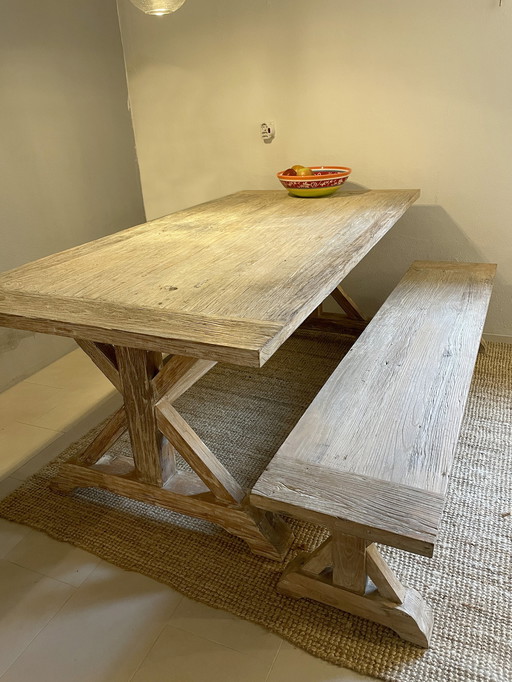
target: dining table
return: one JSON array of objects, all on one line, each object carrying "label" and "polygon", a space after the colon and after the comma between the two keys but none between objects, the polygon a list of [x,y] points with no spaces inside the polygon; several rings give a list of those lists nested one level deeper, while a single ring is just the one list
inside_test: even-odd
[{"label": "dining table", "polygon": [[[299,326],[360,333],[368,322],[341,285],[342,281],[391,228],[418,197],[419,190],[342,190],[331,196],[312,199],[292,197],[282,190],[241,191],[159,218],[21,266],[0,275],[0,326],[73,338],[122,395],[123,404],[81,452],[62,464],[51,485],[56,494],[71,494],[77,488],[93,487],[215,523],[245,541],[255,554],[282,561],[291,543],[291,529],[279,515],[252,507],[247,492],[174,407],[176,400],[219,362],[260,368]],[[114,455],[108,451],[128,430],[132,456]],[[326,314],[321,305],[330,294],[341,308],[340,314]],[[186,471],[175,466],[177,453],[190,465]]]}]

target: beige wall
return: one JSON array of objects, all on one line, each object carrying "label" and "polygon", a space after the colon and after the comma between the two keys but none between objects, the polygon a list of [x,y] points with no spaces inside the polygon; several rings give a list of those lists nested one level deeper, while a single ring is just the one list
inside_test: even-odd
[{"label": "beige wall", "polygon": [[[7,270],[23,263],[141,222],[144,218],[132,128],[127,103],[126,82],[115,0],[26,0],[0,3],[0,270]],[[0,328],[0,390],[74,347],[72,341]]]},{"label": "beige wall", "polygon": [[[292,164],[338,163],[353,166],[353,182],[372,188],[421,187],[423,197],[347,279],[347,288],[372,313],[414,258],[498,261],[499,273],[486,332],[512,337],[511,165],[512,153],[512,3],[485,0],[433,0],[421,3],[408,0],[314,0],[188,0],[176,14],[161,18],[146,17],[125,0],[119,0],[129,85],[146,210],[149,218],[242,188],[279,188],[273,172]],[[277,138],[270,146],[259,140],[259,122],[269,119],[276,121]]]}]

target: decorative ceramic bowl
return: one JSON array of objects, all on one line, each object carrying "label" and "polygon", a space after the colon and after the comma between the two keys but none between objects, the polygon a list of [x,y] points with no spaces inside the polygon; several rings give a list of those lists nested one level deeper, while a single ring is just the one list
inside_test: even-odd
[{"label": "decorative ceramic bowl", "polygon": [[335,166],[311,166],[314,175],[298,176],[293,176],[283,175],[283,171],[276,174],[281,183],[288,191],[290,195],[302,197],[318,197],[332,194],[346,181],[350,174],[352,169],[347,167]]}]

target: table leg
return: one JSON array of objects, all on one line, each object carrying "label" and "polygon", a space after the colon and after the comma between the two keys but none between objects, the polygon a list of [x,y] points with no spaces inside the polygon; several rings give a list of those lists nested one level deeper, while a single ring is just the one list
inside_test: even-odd
[{"label": "table leg", "polygon": [[[219,525],[229,532],[245,540],[254,553],[276,560],[283,560],[292,540],[290,527],[277,515],[256,509],[249,504],[246,493],[173,406],[174,401],[217,363],[175,355],[162,362],[162,355],[144,350],[80,342],[79,344],[97,365],[123,393],[124,406],[113,415],[102,431],[82,453],[62,466],[51,487],[66,494],[79,487],[98,487],[134,499],[165,507],[174,511],[210,521]],[[107,451],[127,429],[130,435],[133,457],[110,455]],[[189,472],[177,470],[175,464],[175,451],[180,454],[193,471]]]},{"label": "table leg", "polygon": [[124,403],[137,479],[141,482],[161,486],[167,479],[174,468],[169,461],[169,450],[162,447],[162,436],[157,427],[154,405],[155,401],[155,392],[152,381],[159,371],[162,361],[162,355],[158,358],[155,353],[142,350],[122,347],[116,347],[117,364],[121,380]]},{"label": "table leg", "polygon": [[348,319],[364,321],[366,319],[357,305],[342,287],[339,285],[330,294],[345,313]]}]

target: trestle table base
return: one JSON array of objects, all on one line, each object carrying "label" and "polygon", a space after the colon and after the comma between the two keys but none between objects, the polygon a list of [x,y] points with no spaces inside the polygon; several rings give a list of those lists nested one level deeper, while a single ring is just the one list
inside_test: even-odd
[{"label": "trestle table base", "polygon": [[[123,394],[125,404],[109,420],[102,430],[82,453],[63,465],[50,487],[57,492],[68,494],[77,488],[95,487],[217,524],[230,533],[244,540],[255,554],[280,561],[285,557],[292,540],[291,528],[276,514],[256,509],[245,499],[247,494],[172,405],[175,400],[217,363],[210,361],[182,356],[172,356],[164,360],[161,353],[78,340],[79,345]],[[126,431],[129,432],[133,457],[115,457],[107,452]],[[176,452],[191,466],[193,472],[184,472],[176,469]]]}]

